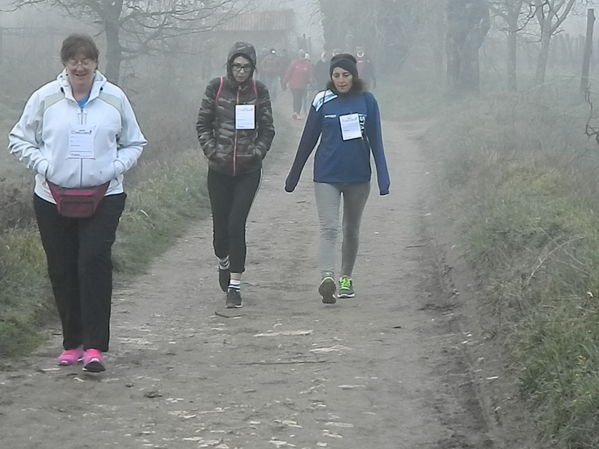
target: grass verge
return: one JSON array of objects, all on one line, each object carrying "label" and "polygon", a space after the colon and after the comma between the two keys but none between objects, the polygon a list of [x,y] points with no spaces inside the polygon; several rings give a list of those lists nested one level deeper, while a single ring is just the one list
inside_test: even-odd
[{"label": "grass verge", "polygon": [[492,333],[503,338],[511,353],[511,370],[518,378],[522,399],[527,403],[539,426],[539,434],[545,446],[563,449],[589,449],[599,447],[599,278],[599,205],[597,198],[598,182],[594,174],[599,166],[599,148],[583,135],[587,112],[585,106],[547,92],[543,97],[501,95],[471,100],[453,107],[450,114],[444,114],[427,138],[428,145],[434,150],[442,173],[441,190],[448,193],[447,202],[466,242],[468,260],[480,279],[480,300],[491,314],[488,320],[494,328]]}]

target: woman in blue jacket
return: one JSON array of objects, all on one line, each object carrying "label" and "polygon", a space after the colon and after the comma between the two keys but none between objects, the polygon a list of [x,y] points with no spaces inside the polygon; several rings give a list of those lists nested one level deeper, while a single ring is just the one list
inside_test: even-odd
[{"label": "woman in blue jacket", "polygon": [[316,202],[320,224],[320,246],[319,250],[321,281],[318,289],[324,304],[336,303],[337,284],[335,278],[336,244],[338,232],[340,203],[343,197],[343,235],[341,265],[341,275],[339,279],[339,298],[351,298],[355,296],[352,275],[359,244],[359,229],[362,215],[370,190],[371,171],[370,154],[374,157],[380,195],[389,194],[390,182],[385,158],[378,105],[373,95],[365,91],[363,82],[358,76],[355,58],[350,54],[339,54],[330,59],[330,80],[326,90],[318,93],[313,100],[294,161],[286,180],[285,190],[291,193],[295,189],[304,166],[320,138],[314,161],[314,182]]}]

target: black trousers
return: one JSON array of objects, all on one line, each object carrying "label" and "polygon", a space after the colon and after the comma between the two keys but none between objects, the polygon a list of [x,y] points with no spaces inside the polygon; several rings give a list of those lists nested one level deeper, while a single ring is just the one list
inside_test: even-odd
[{"label": "black trousers", "polygon": [[236,176],[229,176],[209,169],[207,181],[213,220],[213,243],[215,255],[221,259],[229,255],[230,271],[234,273],[241,273],[245,272],[246,250],[246,222],[261,179],[261,170]]},{"label": "black trousers", "polygon": [[59,215],[55,205],[34,194],[34,208],[43,247],[46,254],[49,276],[62,325],[64,349],[72,349],[82,345],[84,349],[93,348],[104,352],[108,350],[109,344],[112,286],[112,270],[111,249],[116,237],[116,230],[125,204],[126,194],[122,193],[105,197],[99,205],[94,216],[87,218],[67,218]]}]

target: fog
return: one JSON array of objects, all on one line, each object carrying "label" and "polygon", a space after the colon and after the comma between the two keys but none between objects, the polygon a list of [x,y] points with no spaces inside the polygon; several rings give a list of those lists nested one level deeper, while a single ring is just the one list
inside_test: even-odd
[{"label": "fog", "polygon": [[[371,89],[382,92],[400,83],[403,89],[459,96],[502,90],[525,90],[561,79],[581,77],[586,23],[586,8],[584,2],[545,2],[545,17],[560,18],[559,24],[539,21],[541,16],[524,2],[471,0],[377,0],[373,2],[320,0],[305,1],[235,0],[221,1],[218,8],[209,8],[210,2],[185,3],[172,1],[127,2],[121,11],[109,10],[117,5],[97,1],[98,10],[87,9],[78,1],[41,1],[34,5],[18,5],[27,1],[3,1],[0,18],[2,79],[4,103],[13,106],[23,104],[30,93],[60,72],[59,48],[64,37],[74,31],[88,32],[94,36],[101,50],[100,70],[126,91],[135,105],[142,122],[152,131],[170,125],[151,140],[151,147],[188,147],[196,144],[191,123],[207,80],[224,73],[227,52],[233,41],[243,40],[254,44],[259,55],[257,78],[261,77],[262,58],[274,48],[284,65],[297,56],[300,49],[315,65],[324,51],[327,58],[334,52],[355,52],[360,46],[377,77],[368,81]],[[590,60],[591,77],[598,58],[595,51]],[[167,14],[173,5],[179,5],[178,14]],[[311,94],[323,87],[322,83],[311,86]],[[514,4],[520,4],[520,9],[513,15]],[[140,12],[154,12],[153,18]],[[169,110],[167,120],[161,115]]]}]

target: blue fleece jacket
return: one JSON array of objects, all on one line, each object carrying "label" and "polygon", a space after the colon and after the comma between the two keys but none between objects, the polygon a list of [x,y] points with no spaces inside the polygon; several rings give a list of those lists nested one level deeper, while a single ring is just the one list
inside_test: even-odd
[{"label": "blue fleece jacket", "polygon": [[[358,183],[369,182],[371,178],[370,153],[374,158],[380,195],[389,194],[390,181],[384,151],[379,111],[377,101],[371,93],[364,92],[353,95],[338,95],[329,90],[318,93],[313,100],[295,158],[285,183],[285,190],[291,192],[295,189],[307,160],[320,138],[314,161],[314,181],[324,183]],[[339,117],[347,114],[358,114],[363,137],[343,141]]]}]

